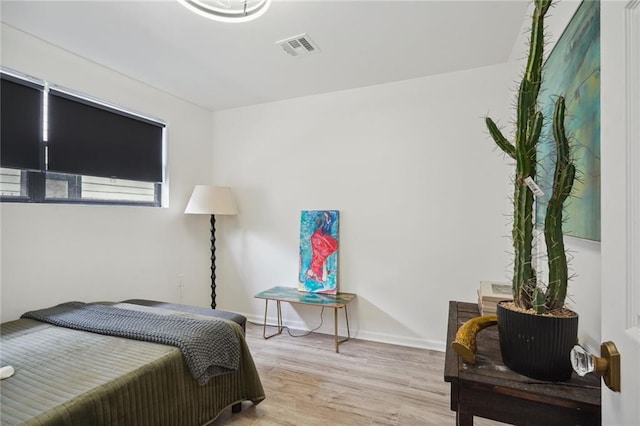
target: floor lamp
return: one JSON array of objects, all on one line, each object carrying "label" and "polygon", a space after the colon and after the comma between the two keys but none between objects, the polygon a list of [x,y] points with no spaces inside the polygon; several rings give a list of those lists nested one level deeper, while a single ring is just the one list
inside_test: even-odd
[{"label": "floor lamp", "polygon": [[185,214],[207,214],[211,215],[210,223],[211,227],[211,303],[212,310],[216,308],[216,292],[215,273],[216,267],[215,262],[216,258],[215,253],[215,215],[236,215],[238,211],[232,198],[230,188],[204,185],[196,185],[185,210]]}]

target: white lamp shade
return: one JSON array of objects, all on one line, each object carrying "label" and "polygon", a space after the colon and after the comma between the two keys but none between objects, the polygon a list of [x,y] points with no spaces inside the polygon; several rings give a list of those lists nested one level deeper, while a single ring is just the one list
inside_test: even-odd
[{"label": "white lamp shade", "polygon": [[238,213],[236,206],[231,195],[230,187],[223,187],[204,185],[196,185],[185,210],[186,214],[230,215],[234,215]]}]

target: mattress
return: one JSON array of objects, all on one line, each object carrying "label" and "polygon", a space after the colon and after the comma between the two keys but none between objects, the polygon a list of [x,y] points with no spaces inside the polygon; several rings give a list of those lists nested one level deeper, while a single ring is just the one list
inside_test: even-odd
[{"label": "mattress", "polygon": [[223,409],[238,402],[247,400],[257,404],[265,397],[258,373],[246,343],[242,327],[235,322],[227,320],[241,342],[241,362],[237,371],[213,377],[206,385],[199,385],[192,376],[179,349],[171,346],[68,329],[29,319],[20,319],[1,324],[1,340],[0,363],[14,367],[15,375],[0,382],[0,422],[5,425],[200,425],[213,421]]}]

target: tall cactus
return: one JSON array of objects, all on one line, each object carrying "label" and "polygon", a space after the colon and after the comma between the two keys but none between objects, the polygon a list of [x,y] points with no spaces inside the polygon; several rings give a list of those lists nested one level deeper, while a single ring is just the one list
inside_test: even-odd
[{"label": "tall cactus", "polygon": [[532,262],[533,246],[533,217],[534,195],[527,185],[526,178],[536,179],[536,150],[540,137],[543,121],[542,113],[538,109],[537,100],[542,78],[543,49],[544,45],[544,18],[551,4],[551,0],[534,0],[535,9],[533,13],[528,58],[524,74],[518,90],[515,139],[513,143],[507,140],[491,118],[485,119],[488,130],[495,142],[502,151],[516,161],[516,172],[514,184],[514,212],[512,236],[514,249],[513,298],[518,307],[525,308],[535,307],[538,311],[558,303],[550,303],[562,294],[561,305],[566,294],[566,258],[562,241],[562,204],[571,190],[575,168],[570,163],[569,148],[564,131],[564,99],[560,98],[561,108],[556,107],[557,115],[554,124],[554,132],[557,126],[560,137],[556,136],[556,141],[561,141],[561,148],[566,155],[562,154],[563,162],[559,162],[562,172],[555,171],[553,206],[547,213],[549,227],[547,243],[552,242],[549,259],[553,272],[549,277],[553,283],[544,295],[538,287],[536,271]]}]

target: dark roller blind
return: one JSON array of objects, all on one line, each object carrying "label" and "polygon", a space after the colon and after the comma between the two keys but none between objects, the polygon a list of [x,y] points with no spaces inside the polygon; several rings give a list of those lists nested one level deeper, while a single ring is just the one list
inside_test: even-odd
[{"label": "dark roller blind", "polygon": [[0,109],[0,165],[3,167],[36,170],[40,170],[40,143],[42,135],[41,118],[43,87],[25,80],[18,79],[2,73],[1,78],[0,96],[1,100]]},{"label": "dark roller blind", "polygon": [[163,177],[162,142],[163,124],[132,115],[62,92],[50,88],[48,108],[48,171],[152,182],[161,182]]}]

